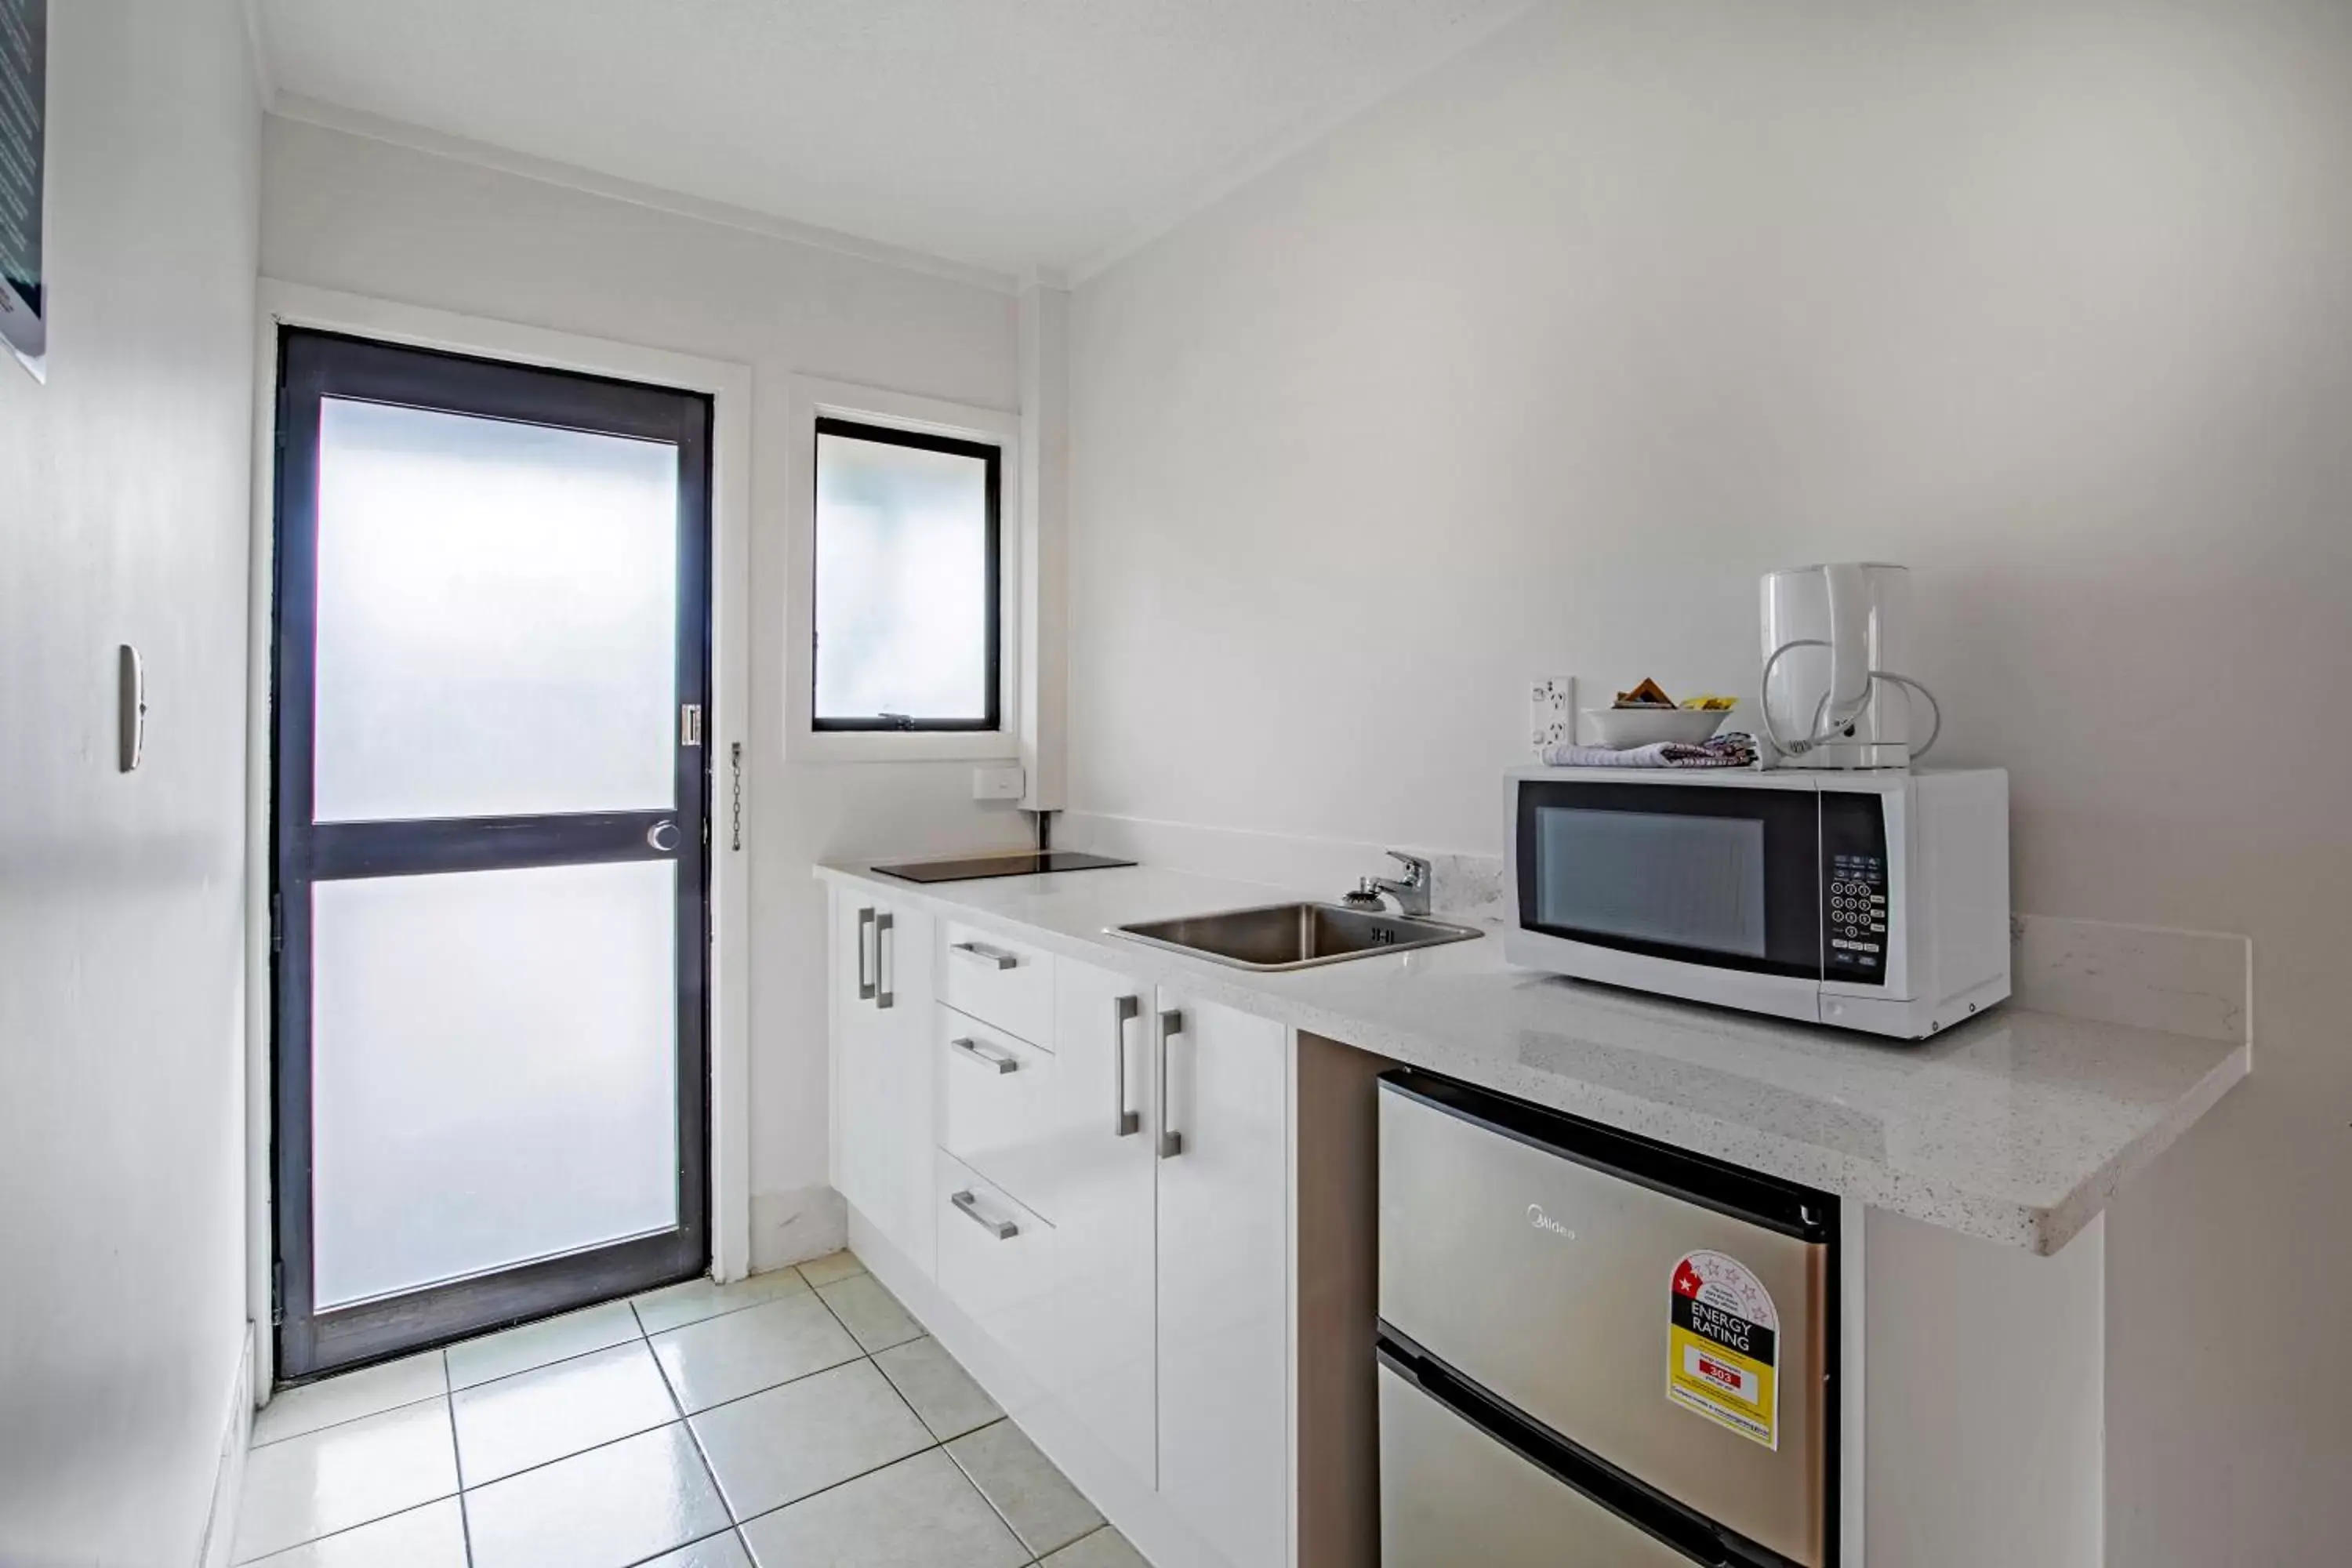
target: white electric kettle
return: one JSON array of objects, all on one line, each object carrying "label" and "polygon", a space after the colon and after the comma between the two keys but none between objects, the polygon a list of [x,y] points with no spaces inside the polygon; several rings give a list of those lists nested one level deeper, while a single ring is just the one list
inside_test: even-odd
[{"label": "white electric kettle", "polygon": [[[1765,738],[1779,754],[1779,766],[1820,769],[1899,768],[1924,755],[1940,730],[1940,710],[1925,687],[1900,672],[1907,657],[1909,572],[1901,565],[1861,562],[1811,566],[1770,573],[1761,580],[1764,667],[1759,708]],[[1916,691],[1935,716],[1924,740],[1916,740],[1911,698]]]}]

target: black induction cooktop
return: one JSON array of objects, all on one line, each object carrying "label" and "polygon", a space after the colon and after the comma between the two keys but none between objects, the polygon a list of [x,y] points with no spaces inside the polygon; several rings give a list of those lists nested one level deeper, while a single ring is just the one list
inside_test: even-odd
[{"label": "black induction cooktop", "polygon": [[1088,869],[1130,867],[1136,862],[1087,852],[1057,850],[1042,852],[1016,852],[872,867],[874,872],[917,883],[936,883]]}]

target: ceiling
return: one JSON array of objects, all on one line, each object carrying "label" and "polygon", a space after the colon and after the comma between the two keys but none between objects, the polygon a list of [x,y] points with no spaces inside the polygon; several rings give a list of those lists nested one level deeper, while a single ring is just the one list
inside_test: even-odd
[{"label": "ceiling", "polygon": [[1000,272],[1083,275],[1248,174],[1520,13],[1528,0],[255,0],[278,91],[606,175]]}]

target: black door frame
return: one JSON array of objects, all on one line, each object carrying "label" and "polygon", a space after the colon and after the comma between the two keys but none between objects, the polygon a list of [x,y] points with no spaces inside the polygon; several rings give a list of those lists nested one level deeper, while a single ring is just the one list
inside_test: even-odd
[{"label": "black door frame", "polygon": [[[675,735],[677,791],[673,809],[530,816],[319,824],[313,823],[318,467],[320,398],[333,396],[659,441],[680,448],[678,703],[697,705],[708,731],[711,685],[711,399],[701,394],[398,345],[290,326],[279,332],[272,651],[271,810],[273,1311],[278,1381],[298,1381],[703,1273],[710,1263],[709,762],[702,733]],[[310,884],[320,880],[646,859],[677,862],[677,1226],[667,1231],[323,1312],[316,1311],[312,1276]],[[666,819],[679,830],[674,851],[653,849],[647,832]]]}]

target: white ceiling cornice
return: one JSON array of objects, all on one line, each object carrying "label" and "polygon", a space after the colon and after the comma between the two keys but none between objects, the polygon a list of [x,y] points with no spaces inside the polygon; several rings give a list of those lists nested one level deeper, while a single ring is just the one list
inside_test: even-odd
[{"label": "white ceiling cornice", "polygon": [[1003,291],[1028,277],[1083,279],[1132,251],[1530,10],[1529,0],[247,0],[259,15],[281,112],[415,149]]},{"label": "white ceiling cornice", "polygon": [[322,101],[299,94],[277,92],[270,110],[279,117],[636,205],[871,261],[1007,295],[1018,294],[1023,280],[1014,275],[901,247],[739,206],[619,177]]}]

